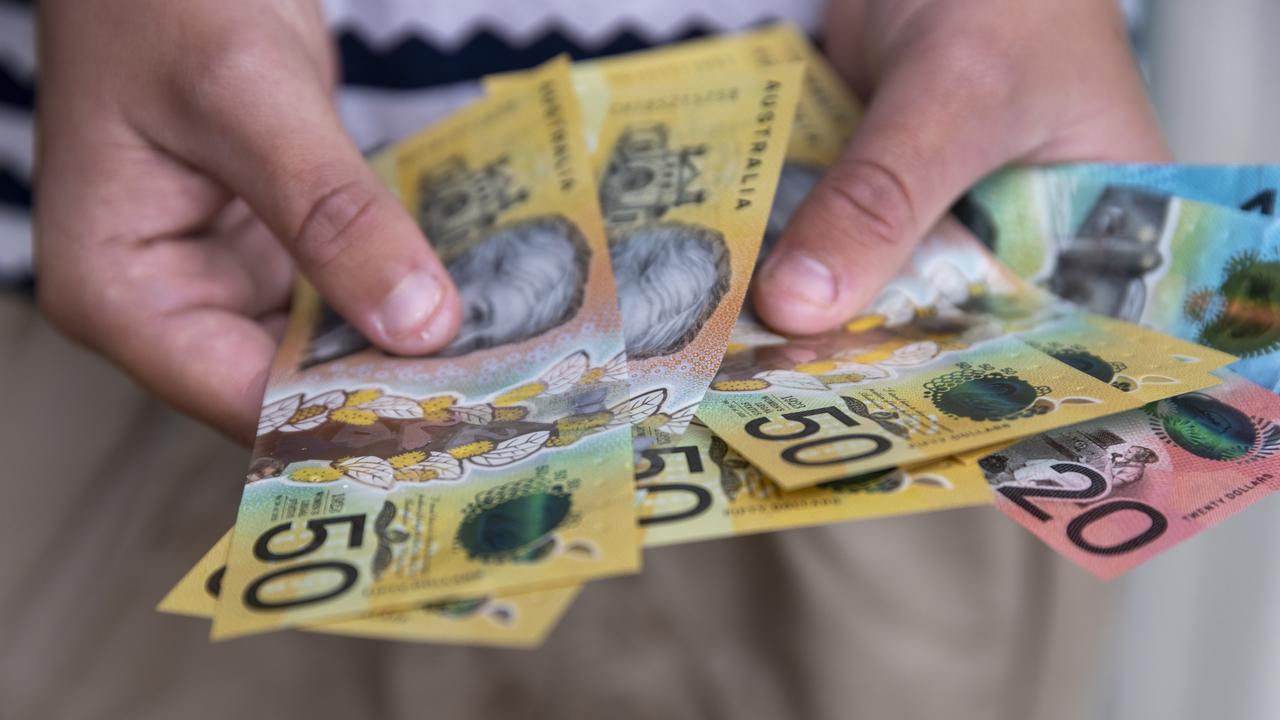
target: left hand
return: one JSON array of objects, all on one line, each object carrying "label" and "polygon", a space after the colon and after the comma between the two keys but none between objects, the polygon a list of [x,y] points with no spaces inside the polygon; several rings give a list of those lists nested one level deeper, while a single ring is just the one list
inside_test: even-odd
[{"label": "left hand", "polygon": [[896,273],[924,234],[973,183],[1006,163],[1045,163],[1075,161],[1164,161],[1170,158],[1130,50],[1124,23],[1114,0],[834,0],[828,10],[826,44],[834,64],[869,105],[847,149],[797,211],[753,285],[753,304],[763,320],[781,331],[802,334],[828,330],[863,308]]}]

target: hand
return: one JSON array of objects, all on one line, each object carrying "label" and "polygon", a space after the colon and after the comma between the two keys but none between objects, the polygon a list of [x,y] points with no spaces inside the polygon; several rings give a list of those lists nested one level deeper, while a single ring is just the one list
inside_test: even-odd
[{"label": "hand", "polygon": [[330,101],[335,68],[323,18],[314,0],[276,0],[264,3],[125,0],[110,3],[53,0],[39,4],[40,57],[39,132],[36,228],[39,299],[46,315],[66,333],[115,360],[160,397],[244,441],[251,437],[288,299],[294,261],[331,304],[372,341],[390,352],[421,355],[443,347],[457,331],[461,313],[456,291],[414,222],[370,171],[342,128]]},{"label": "hand", "polygon": [[826,46],[837,69],[869,103],[865,115],[844,153],[797,211],[753,285],[753,304],[763,320],[783,331],[802,334],[830,329],[863,308],[898,270],[927,229],[976,181],[1004,164],[1079,161],[1162,161],[1170,158],[1131,55],[1123,22],[1114,0],[836,0],[828,10]]}]

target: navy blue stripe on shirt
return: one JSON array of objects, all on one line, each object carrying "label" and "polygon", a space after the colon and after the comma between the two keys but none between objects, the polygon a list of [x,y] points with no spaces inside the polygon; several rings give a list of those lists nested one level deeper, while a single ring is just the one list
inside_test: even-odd
[{"label": "navy blue stripe on shirt", "polygon": [[9,168],[0,166],[0,205],[22,208],[31,208],[33,195],[31,186],[25,180]]},{"label": "navy blue stripe on shirt", "polygon": [[13,68],[0,62],[0,106],[7,106],[20,108],[30,111],[34,109],[35,93],[35,83],[33,79],[20,77],[20,73]]}]

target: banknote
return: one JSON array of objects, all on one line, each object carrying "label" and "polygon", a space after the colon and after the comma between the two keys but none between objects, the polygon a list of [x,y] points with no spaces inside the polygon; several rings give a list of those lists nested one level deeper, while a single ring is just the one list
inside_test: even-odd
[{"label": "banknote", "polygon": [[639,522],[646,547],[651,547],[861,519],[917,513],[991,503],[990,492],[981,476],[969,473],[950,478],[957,463],[947,458],[916,471],[897,469],[846,478],[787,493],[696,419],[682,436],[671,437],[644,450],[636,474],[639,503]]},{"label": "banknote", "polygon": [[[574,64],[572,75],[583,106],[589,145],[597,148],[596,159],[626,331],[633,396],[665,391],[664,408],[649,422],[636,428],[638,444],[646,447],[655,431],[678,432],[688,423],[725,346],[724,320],[738,308],[751,270],[745,260],[773,242],[794,207],[838,153],[857,121],[861,108],[812,44],[794,26],[782,24],[751,31]],[[740,138],[749,129],[750,148],[768,140],[769,162],[754,164],[759,190],[744,199],[753,203],[744,217],[740,196],[731,213],[722,209],[716,222],[704,223],[713,230],[736,218],[747,220],[737,233],[727,234],[731,274],[727,283],[718,267],[727,267],[705,247],[659,227],[637,231],[635,207],[638,200],[650,214],[655,205],[670,207],[661,222],[680,221],[682,213],[696,218],[716,209],[703,198],[717,177],[716,165],[734,166],[733,146],[723,156],[729,163],[717,162],[715,148],[706,148],[707,137]],[[752,113],[702,120],[705,107],[733,113],[732,104],[702,102],[712,90],[721,98],[740,79],[755,76],[769,78],[797,63],[805,66],[794,112],[778,103],[769,113],[795,119],[786,143],[778,125],[763,135],[759,126],[743,125]],[[650,130],[641,112],[659,115],[679,98],[684,116],[669,112],[659,122],[690,128],[684,147]],[[691,333],[685,326],[699,323],[713,305],[712,321],[719,321],[688,345],[654,358],[651,347]],[[486,88],[497,93],[519,81],[522,72],[486,77]],[[785,162],[779,170],[774,164],[778,149],[785,146]],[[631,268],[647,267],[645,275],[631,283]],[[723,172],[719,182],[727,188],[736,180]],[[722,126],[710,134],[700,131],[713,123]],[[735,83],[707,80],[714,77],[731,78]],[[750,106],[749,91],[740,93]]]},{"label": "banknote", "polygon": [[1188,200],[1143,187],[1112,182],[1105,173],[1088,174],[1025,170],[995,178],[972,193],[974,206],[982,211],[986,237],[1000,257],[1017,273],[1090,310],[1134,322],[1241,357],[1231,369],[1265,387],[1280,390],[1280,224],[1258,214]]},{"label": "banknote", "polygon": [[[530,648],[540,645],[580,591],[579,586],[566,586],[549,590],[498,597],[484,596],[459,600],[428,603],[409,610],[380,613],[361,618],[299,629],[316,633],[421,642]],[[212,619],[220,592],[231,535],[229,531],[200,560],[165,597],[156,608],[162,612]]]},{"label": "banknote", "polygon": [[[752,72],[797,61],[806,64],[803,88],[795,111],[794,128],[787,146],[787,163],[824,167],[851,133],[861,114],[860,105],[847,90],[846,86],[804,34],[791,23],[778,23],[757,29],[676,43],[646,50],[574,63],[571,74],[581,102],[588,148],[596,149],[613,93],[622,88],[649,85],[671,87],[712,75]],[[487,92],[499,92],[520,82],[527,70],[484,77]]]},{"label": "banknote", "polygon": [[747,72],[694,78],[678,85],[636,84],[612,89],[594,158],[603,215],[626,342],[627,365],[633,403],[643,404],[649,417],[635,427],[638,436],[658,430],[678,434],[688,424],[725,351],[755,263],[781,169],[804,66],[794,63]]},{"label": "banknote", "polygon": [[1280,165],[1223,165],[1068,163],[1058,165],[1008,168],[995,173],[973,188],[956,206],[957,214],[985,240],[993,244],[997,240],[995,230],[981,205],[994,197],[1031,206],[1045,201],[1044,187],[1081,183],[1094,187],[1113,185],[1139,188],[1205,203],[1227,206],[1268,216],[1275,216],[1277,193],[1280,189]]},{"label": "banknote", "polygon": [[922,243],[903,274],[890,285],[870,309],[834,331],[814,336],[783,338],[740,318],[733,341],[698,415],[714,431],[784,488],[794,489],[841,477],[918,463],[1126,409],[1216,383],[1210,372],[1232,357],[1127,324],[1086,315],[1033,288],[1003,268],[955,222],[944,222]]},{"label": "banknote", "polygon": [[1112,579],[1159,553],[1238,512],[1280,488],[1280,396],[1225,370],[1223,383],[1212,388],[1153,402],[1143,408],[1073,426],[1051,430],[989,455],[973,465],[994,488],[997,507],[1063,555],[1101,578]]},{"label": "banknote", "polygon": [[216,638],[358,616],[435,601],[551,586],[638,569],[629,425],[655,411],[628,397],[624,344],[604,232],[566,64],[562,60],[531,76],[527,87],[478,102],[392,149],[398,190],[449,269],[464,301],[464,324],[453,344],[431,358],[397,358],[343,344],[352,331],[300,283],[288,329],[272,371],[213,629]]}]

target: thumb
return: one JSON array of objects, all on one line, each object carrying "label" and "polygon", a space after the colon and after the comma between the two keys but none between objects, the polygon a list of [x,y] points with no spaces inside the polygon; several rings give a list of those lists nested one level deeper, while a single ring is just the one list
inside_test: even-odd
[{"label": "thumb", "polygon": [[1015,154],[1000,123],[1009,110],[997,97],[1002,92],[997,79],[955,81],[956,72],[938,72],[934,64],[908,60],[883,79],[857,131],[842,155],[797,210],[753,285],[753,304],[763,320],[781,331],[799,334],[817,333],[838,325],[866,305],[899,270],[923,234],[969,186]]},{"label": "thumb", "polygon": [[304,67],[287,73],[288,60],[276,63],[237,61],[225,75],[204,83],[193,122],[204,132],[187,134],[200,138],[190,150],[196,161],[247,202],[293,255],[300,269],[329,303],[373,343],[391,352],[407,355],[427,354],[445,346],[458,331],[461,315],[458,293],[416,223],[368,166],[341,126],[320,76]]}]

